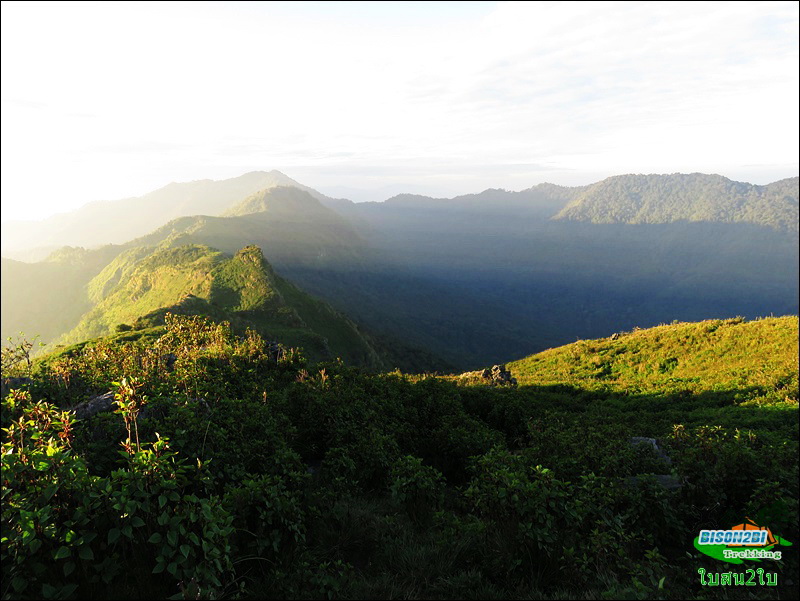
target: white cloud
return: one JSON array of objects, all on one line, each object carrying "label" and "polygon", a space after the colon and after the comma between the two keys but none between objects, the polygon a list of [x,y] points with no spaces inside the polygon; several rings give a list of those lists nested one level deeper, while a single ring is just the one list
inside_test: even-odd
[{"label": "white cloud", "polygon": [[229,177],[254,168],[283,169],[312,186],[394,186],[403,175],[379,175],[388,164],[408,169],[407,183],[457,193],[489,187],[523,188],[547,179],[561,183],[583,183],[614,173],[702,171],[759,179],[798,174],[798,6],[796,2],[678,3],[504,3],[486,5],[416,4],[326,4],[16,3],[2,3],[2,218],[42,215],[93,200],[140,194],[172,180]]}]

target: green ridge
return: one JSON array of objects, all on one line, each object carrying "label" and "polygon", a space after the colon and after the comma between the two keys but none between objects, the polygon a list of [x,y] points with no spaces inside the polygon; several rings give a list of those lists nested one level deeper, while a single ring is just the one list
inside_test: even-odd
[{"label": "green ridge", "polygon": [[196,244],[173,246],[173,239],[157,247],[135,247],[120,254],[87,285],[88,295],[95,304],[81,319],[77,326],[58,341],[63,344],[74,344],[84,340],[113,334],[119,327],[141,329],[162,325],[166,313],[205,315],[217,321],[229,321],[239,332],[251,327],[267,338],[291,347],[302,347],[310,359],[315,361],[341,358],[349,363],[378,368],[383,363],[374,347],[358,330],[357,326],[323,302],[311,297],[289,282],[277,275],[256,246],[244,247],[231,258],[208,246]]},{"label": "green ridge", "polygon": [[666,325],[623,333],[599,340],[584,340],[549,350],[512,362],[508,366],[521,385],[569,385],[587,389],[629,394],[684,391],[701,392],[737,389],[742,398],[764,401],[797,403],[798,316],[787,316],[746,322],[741,318]]}]

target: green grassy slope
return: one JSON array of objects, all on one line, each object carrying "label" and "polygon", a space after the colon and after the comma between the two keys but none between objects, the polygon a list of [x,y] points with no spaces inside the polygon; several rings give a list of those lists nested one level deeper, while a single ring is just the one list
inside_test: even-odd
[{"label": "green grassy slope", "polygon": [[350,363],[372,367],[382,366],[377,352],[352,322],[321,301],[313,298],[276,274],[257,246],[244,247],[231,258],[205,245],[167,246],[137,247],[123,252],[92,280],[87,287],[90,299],[96,303],[82,318],[76,327],[61,339],[61,343],[70,344],[113,333],[119,324],[132,325],[138,329],[162,324],[166,312],[206,315],[218,321],[227,320],[240,330],[251,327],[269,339],[294,347],[302,347],[312,360],[341,358]]},{"label": "green grassy slope", "polygon": [[[53,252],[47,261],[30,264],[6,259],[2,260],[2,338],[22,332],[30,336],[39,334],[44,342],[71,341],[95,336],[119,323],[177,302],[181,297],[157,284],[153,293],[142,296],[134,308],[129,298],[123,302],[118,298],[106,304],[115,310],[104,317],[106,310],[103,306],[85,323],[78,325],[81,317],[117,290],[118,284],[130,278],[138,262],[160,246],[205,245],[233,255],[247,244],[254,244],[264,249],[272,262],[280,268],[287,264],[326,269],[337,264],[355,265],[359,263],[362,243],[355,231],[346,220],[321,204],[313,191],[283,186],[273,189],[264,189],[236,204],[237,216],[224,218],[199,215],[178,218],[143,237],[119,246],[109,245],[95,249],[65,247]],[[154,278],[164,283],[170,278],[168,269],[162,265]],[[173,288],[197,294],[186,280],[174,284]],[[150,286],[149,277],[141,274],[136,276],[142,286]],[[132,290],[127,297],[137,296]]]},{"label": "green grassy slope", "polygon": [[741,401],[797,403],[798,372],[798,317],[790,316],[746,322],[740,318],[665,325],[643,330],[636,330],[597,340],[584,340],[542,352],[509,364],[509,368],[521,385],[568,385],[590,390],[630,394],[670,393],[680,391],[688,391],[694,394],[724,390],[737,390]]},{"label": "green grassy slope", "polygon": [[[127,265],[128,277],[116,284],[111,292],[101,292],[110,281],[105,270],[87,285],[90,293],[101,299],[81,320],[76,327],[64,336],[60,342],[75,342],[111,333],[116,325],[128,323],[143,315],[162,307],[173,305],[189,294],[202,297],[208,297],[211,285],[209,274],[214,265],[224,259],[221,253],[201,246],[187,246],[174,249],[164,249],[156,251],[131,265]],[[127,257],[134,260],[135,255]]]}]

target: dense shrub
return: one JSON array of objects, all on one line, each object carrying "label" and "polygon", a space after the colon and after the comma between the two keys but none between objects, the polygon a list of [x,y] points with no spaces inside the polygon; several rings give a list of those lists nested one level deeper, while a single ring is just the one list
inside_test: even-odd
[{"label": "dense shrub", "polygon": [[[691,391],[672,378],[668,394],[630,394],[572,383],[501,390],[465,387],[442,378],[368,374],[337,362],[310,366],[298,351],[276,350],[253,334],[236,338],[227,326],[197,318],[168,316],[164,327],[77,346],[28,366],[25,351],[4,353],[21,379],[3,401],[2,508],[2,598],[523,598],[727,598],[731,591],[698,588],[696,567],[722,569],[695,551],[692,543],[700,528],[727,528],[749,517],[791,541],[798,541],[798,427],[796,406],[741,402],[736,391]],[[796,597],[797,555],[791,549],[769,567],[780,575],[778,591],[757,590],[756,597]],[[94,394],[115,392],[115,409],[76,422],[70,410]],[[655,436],[671,459],[668,463],[647,445],[631,445],[631,436]],[[664,371],[659,361],[648,366],[654,377],[671,377],[683,363]],[[598,363],[577,353],[574,364],[597,372]],[[780,385],[781,398],[796,398],[791,378]],[[675,483],[669,489],[654,474]]]},{"label": "dense shrub", "polygon": [[395,461],[391,471],[390,495],[394,504],[403,509],[412,520],[417,523],[427,523],[434,512],[440,509],[444,499],[444,480],[441,474],[433,467],[424,465],[420,459],[412,456],[404,456]]}]

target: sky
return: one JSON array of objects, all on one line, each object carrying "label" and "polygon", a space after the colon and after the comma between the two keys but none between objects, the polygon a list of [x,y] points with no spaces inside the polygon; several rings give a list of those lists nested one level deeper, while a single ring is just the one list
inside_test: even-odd
[{"label": "sky", "polygon": [[705,172],[758,184],[798,175],[799,123],[798,2],[466,2],[357,2],[59,3],[2,1],[1,76],[2,220],[43,218],[97,200],[138,196],[172,182],[235,177],[249,171],[276,169],[328,195],[379,201],[402,191],[449,197],[490,188],[523,189],[544,182],[578,186],[623,173]]}]

